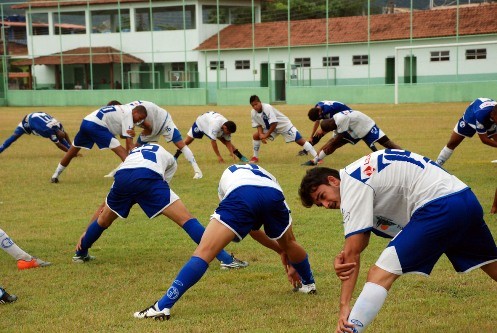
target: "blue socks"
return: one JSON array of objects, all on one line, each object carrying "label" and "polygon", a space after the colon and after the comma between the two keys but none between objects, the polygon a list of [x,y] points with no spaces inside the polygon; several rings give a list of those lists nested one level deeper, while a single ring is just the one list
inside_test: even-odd
[{"label": "blue socks", "polygon": [[[195,243],[199,244],[205,229],[196,218],[192,218],[186,222],[183,226],[183,228],[185,231]],[[221,251],[216,257],[217,259],[225,264],[229,264],[233,262],[233,258],[225,250],[221,250]]]},{"label": "blue socks", "polygon": [[308,255],[306,255],[306,257],[302,262],[298,263],[290,263],[297,271],[300,276],[302,280],[302,283],[306,285],[308,284],[315,283],[315,282],[312,271],[311,272],[310,264],[308,259]]},{"label": "blue socks", "polygon": [[202,259],[198,257],[192,256],[189,261],[185,264],[164,296],[159,300],[157,305],[159,310],[163,310],[165,308],[171,309],[174,305],[188,289],[198,282],[205,273],[208,267],[208,263]]},{"label": "blue socks", "polygon": [[95,241],[97,241],[101,235],[101,234],[107,229],[102,227],[97,223],[97,219],[88,226],[86,233],[81,242],[81,248],[83,248],[79,251],[76,251],[76,255],[83,256],[87,255],[89,249]]}]

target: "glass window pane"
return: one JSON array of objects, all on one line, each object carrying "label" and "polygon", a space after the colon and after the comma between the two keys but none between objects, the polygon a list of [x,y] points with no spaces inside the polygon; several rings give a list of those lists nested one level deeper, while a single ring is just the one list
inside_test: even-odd
[{"label": "glass window pane", "polygon": [[118,10],[107,10],[93,11],[91,12],[92,32],[95,33],[124,32],[130,32],[130,18],[129,9],[124,9],[119,12]]},{"label": "glass window pane", "polygon": [[54,19],[54,30],[56,35],[65,34],[85,34],[86,32],[85,11],[79,11],[77,12],[67,12],[55,13],[53,17]]},{"label": "glass window pane", "polygon": [[183,6],[172,6],[170,7],[164,7],[152,8],[153,28],[154,31],[176,30],[191,29],[195,29],[195,6],[185,6],[184,15],[184,22],[183,19]]},{"label": "glass window pane", "polygon": [[150,9],[148,8],[137,8],[135,11],[135,27],[136,31],[140,32],[141,31],[150,31]]},{"label": "glass window pane", "polygon": [[30,35],[48,35],[49,33],[48,17],[48,13],[29,13],[30,29]]}]

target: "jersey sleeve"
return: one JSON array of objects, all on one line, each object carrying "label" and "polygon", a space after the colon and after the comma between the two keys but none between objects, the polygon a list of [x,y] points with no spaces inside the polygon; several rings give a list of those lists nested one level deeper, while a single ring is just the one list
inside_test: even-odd
[{"label": "jersey sleeve", "polygon": [[347,175],[345,181],[342,181],[340,192],[341,192],[341,209],[343,217],[344,233],[346,238],[355,234],[369,231],[373,229],[374,216],[373,211],[374,190],[368,185]]},{"label": "jersey sleeve", "polygon": [[337,133],[343,133],[348,131],[350,126],[350,117],[349,117],[341,112],[334,115],[333,118],[335,121],[337,128]]},{"label": "jersey sleeve", "polygon": [[255,128],[259,126],[263,126],[257,121],[256,116],[257,118],[257,112],[254,110],[252,110],[251,113],[251,118],[252,128]]},{"label": "jersey sleeve", "polygon": [[121,135],[124,137],[128,138],[132,137],[127,133],[127,130],[134,129],[133,118],[131,110],[124,110],[123,112],[122,127],[122,131]]}]

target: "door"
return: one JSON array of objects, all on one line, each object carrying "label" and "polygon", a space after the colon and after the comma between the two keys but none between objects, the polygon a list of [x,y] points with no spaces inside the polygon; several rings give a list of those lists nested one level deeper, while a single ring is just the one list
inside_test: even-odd
[{"label": "door", "polygon": [[278,101],[285,101],[286,99],[285,75],[285,64],[283,63],[279,63],[275,64],[275,77],[274,81],[275,87],[275,100]]},{"label": "door", "polygon": [[385,59],[385,84],[394,84],[395,82],[395,58],[393,57],[389,57]]},{"label": "door", "polygon": [[417,83],[417,70],[416,68],[417,64],[417,60],[415,56],[406,56],[404,59],[404,83]]},{"label": "door", "polygon": [[260,66],[260,87],[268,87],[269,85],[269,68],[268,63],[261,63]]}]

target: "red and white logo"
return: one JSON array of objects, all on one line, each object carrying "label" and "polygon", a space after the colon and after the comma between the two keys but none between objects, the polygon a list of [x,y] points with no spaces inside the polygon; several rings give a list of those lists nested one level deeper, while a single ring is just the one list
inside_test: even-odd
[{"label": "red and white logo", "polygon": [[375,169],[375,168],[370,165],[369,165],[364,168],[363,173],[369,177],[374,173]]}]

